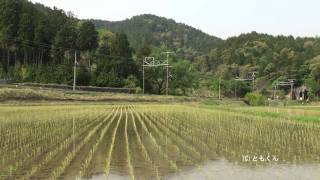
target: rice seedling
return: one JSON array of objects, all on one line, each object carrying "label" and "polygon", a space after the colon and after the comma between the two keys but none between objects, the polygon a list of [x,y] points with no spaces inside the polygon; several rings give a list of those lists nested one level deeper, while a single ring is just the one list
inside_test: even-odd
[{"label": "rice seedling", "polygon": [[[145,105],[92,105],[30,106],[0,106],[0,179],[52,179],[89,178],[100,173],[105,177],[111,179],[116,176],[122,176],[132,179],[160,179],[174,177],[188,179],[186,174],[191,168],[204,177],[210,179],[213,174],[205,168],[206,163],[222,160],[245,167],[268,167],[272,163],[282,166],[293,164],[303,166],[312,164],[320,166],[320,123],[316,121],[309,122],[310,117],[316,116],[319,111],[315,109],[310,110],[296,107],[282,108],[263,108],[223,107],[209,108],[208,106],[172,105],[151,104]],[[259,156],[261,162],[252,161],[248,162],[243,161],[245,155],[250,156],[252,160]],[[308,123],[296,119],[302,117],[307,118]],[[273,158],[275,162],[268,162],[269,158]],[[228,176],[234,176],[229,171]]]},{"label": "rice seedling", "polygon": [[139,113],[138,115],[138,119],[140,123],[141,124],[143,129],[147,134],[150,138],[154,146],[155,146],[158,153],[160,155],[169,163],[169,168],[174,171],[178,171],[178,168],[175,162],[171,161],[166,153],[164,153],[163,148],[158,144],[157,139],[152,135],[152,131],[151,133],[142,119],[142,118]]},{"label": "rice seedling", "polygon": [[107,179],[109,174],[110,168],[110,164],[112,156],[114,144],[115,144],[115,140],[116,136],[120,121],[122,119],[123,111],[123,107],[120,108],[120,113],[117,123],[116,127],[115,127],[112,135],[112,139],[110,147],[107,154],[108,154],[106,161],[106,165],[105,170],[106,177]]},{"label": "rice seedling", "polygon": [[137,129],[135,116],[136,111],[135,113],[132,109],[130,109],[133,125],[134,132],[136,136],[138,143],[141,148],[142,153],[144,158],[151,166],[156,175],[155,174],[155,179],[160,180],[158,167],[155,164],[153,160],[152,162],[152,160],[149,153],[148,152],[144,144],[143,144],[141,139],[142,139]]},{"label": "rice seedling", "polygon": [[[108,119],[112,116],[111,120],[108,123],[103,129],[101,133],[99,138],[93,146],[90,151],[89,154],[84,161],[81,166],[81,169],[79,173],[79,176],[82,177],[88,176],[87,171],[88,171],[88,167],[90,164],[92,160],[92,158],[96,151],[99,145],[104,139],[104,137],[111,124],[114,120],[116,117],[116,113],[117,115],[118,108],[116,108],[116,110],[113,109],[106,119]],[[114,112],[115,110],[115,114]]]},{"label": "rice seedling", "polygon": [[134,172],[131,159],[129,144],[128,135],[128,112],[126,108],[125,113],[125,131],[124,129],[125,135],[126,147],[127,163],[129,171],[130,179],[133,180],[135,179],[134,174]]}]

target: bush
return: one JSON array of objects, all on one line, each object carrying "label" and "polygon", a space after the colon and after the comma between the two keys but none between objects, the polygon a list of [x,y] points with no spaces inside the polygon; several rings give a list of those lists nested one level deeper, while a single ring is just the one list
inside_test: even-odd
[{"label": "bush", "polygon": [[265,100],[265,98],[262,94],[258,93],[247,93],[245,97],[245,101],[250,105],[254,106],[258,106],[265,105],[266,98]]},{"label": "bush", "polygon": [[127,88],[134,88],[139,87],[139,81],[135,76],[131,75],[129,75],[128,78],[127,77],[124,81],[124,87]]}]

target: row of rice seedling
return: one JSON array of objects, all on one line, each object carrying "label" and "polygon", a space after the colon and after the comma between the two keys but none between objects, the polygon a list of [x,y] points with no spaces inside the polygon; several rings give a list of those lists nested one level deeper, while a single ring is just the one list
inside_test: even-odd
[{"label": "row of rice seedling", "polygon": [[142,119],[144,123],[149,130],[151,132],[152,132],[153,137],[156,139],[158,144],[162,147],[163,147],[162,153],[164,153],[164,158],[170,162],[170,166],[173,170],[178,172],[182,179],[183,177],[184,179],[183,174],[181,174],[181,170],[178,166],[176,162],[180,160],[185,160],[179,156],[183,155],[181,151],[176,144],[171,143],[171,139],[166,136],[162,133],[160,131],[150,120],[145,114],[142,114]]},{"label": "row of rice seedling", "polygon": [[104,140],[105,136],[106,133],[112,123],[115,119],[119,109],[117,106],[116,111],[114,108],[111,112],[106,119],[108,119],[112,116],[111,120],[108,123],[103,129],[98,140],[96,142],[91,149],[88,155],[84,161],[81,166],[81,169],[79,173],[79,176],[82,177],[88,176],[87,171],[88,173],[88,168],[92,160],[93,156],[97,150],[98,147],[103,140]]},{"label": "row of rice seedling", "polygon": [[[35,157],[40,153],[47,151],[48,148],[52,145],[58,144],[61,140],[62,138],[66,136],[65,132],[68,132],[66,128],[70,128],[69,126],[65,126],[65,128],[56,128],[56,130],[48,130],[46,131],[51,133],[46,133],[40,134],[39,132],[37,133],[33,133],[38,135],[35,136],[37,137],[30,135],[30,136],[35,139],[39,139],[36,143],[33,141],[29,143],[24,144],[19,147],[15,148],[15,151],[19,152],[18,153],[17,157],[15,157],[15,159],[19,159],[22,163],[23,158],[29,160]],[[79,121],[77,128],[80,128],[86,124],[88,123],[84,121]],[[36,151],[30,151],[31,148],[32,150],[32,147],[37,147]],[[48,142],[49,140],[50,144]]]},{"label": "row of rice seedling", "polygon": [[162,147],[158,144],[157,140],[153,135],[151,131],[150,132],[146,125],[142,119],[143,119],[143,115],[141,116],[138,112],[138,122],[141,124],[142,128],[148,136],[150,139],[152,143],[156,149],[157,153],[162,156],[163,159],[169,164],[169,168],[173,171],[175,171],[175,172],[179,170],[175,162],[172,161],[164,151]]},{"label": "row of rice seedling", "polygon": [[[76,138],[84,138],[87,134],[91,132],[93,128],[94,128],[100,124],[101,119],[102,119],[106,116],[102,116],[94,120],[90,123],[87,123],[87,124],[84,128],[80,129],[73,134],[69,134],[71,135],[66,139],[62,141],[60,141],[59,145],[49,150],[49,152],[44,155],[41,159],[35,160],[34,164],[31,165],[32,169],[29,170],[23,178],[24,179],[28,179],[33,176],[44,168],[48,166],[50,162],[54,161],[55,157],[56,157],[60,154],[65,154],[65,152],[70,150],[70,152],[74,150],[75,148],[75,142]],[[69,130],[72,131],[72,128]]]},{"label": "row of rice seedling", "polygon": [[[165,141],[166,146],[171,145],[173,145],[179,152],[179,154],[180,156],[189,157],[185,159],[183,158],[181,159],[185,160],[194,161],[192,158],[199,160],[201,155],[200,154],[200,153],[188,144],[187,144],[185,140],[179,136],[170,129],[159,122],[157,118],[151,118],[147,115],[145,115],[146,119],[145,118],[146,121],[149,125],[151,130],[155,132],[160,136],[159,139],[161,139]],[[181,150],[180,148],[179,146],[181,146]]]},{"label": "row of rice seedling", "polygon": [[[158,124],[158,119],[154,117],[153,118],[148,116],[149,115],[145,115],[146,118],[144,119],[149,126],[150,131],[156,132],[154,133],[158,135],[157,138],[161,141],[167,141],[164,143],[166,147],[170,146],[174,148],[177,153],[173,153],[173,149],[167,150],[166,153],[170,155],[170,159],[177,162],[178,161],[180,162],[181,166],[193,166],[197,167],[198,170],[208,178],[208,176],[206,172],[204,172],[201,166],[198,162],[201,155],[194,147],[193,149],[193,145],[188,144],[184,139],[176,134],[171,130],[167,127],[162,124]],[[180,176],[184,179],[186,178],[180,169],[179,172]]]},{"label": "row of rice seedling", "polygon": [[[6,124],[14,124],[13,128],[7,127],[7,131],[9,131],[13,137],[9,137],[2,133],[0,138],[4,138],[3,139],[0,144],[7,144],[5,145],[1,145],[1,149],[2,153],[7,153],[6,151],[10,152],[15,149],[27,144],[38,143],[41,139],[41,137],[45,137],[48,135],[52,135],[52,133],[47,133],[52,131],[56,132],[57,131],[63,129],[58,127],[64,127],[71,125],[72,128],[72,120],[70,124],[65,118],[56,117],[60,120],[51,120],[47,118],[38,118],[38,116],[43,117],[42,112],[40,115],[36,114],[30,114],[30,120],[28,116],[23,118],[18,116],[19,119],[6,119],[11,122]],[[40,133],[42,136],[34,138],[33,136],[39,135]],[[62,121],[65,125],[60,126]],[[2,120],[0,124],[5,124]],[[48,132],[44,134],[40,132]],[[64,131],[60,131],[61,134]]]},{"label": "row of rice seedling", "polygon": [[[20,167],[25,169],[25,166],[24,168],[26,162],[31,162],[35,157],[39,156],[45,152],[46,154],[49,149],[50,145],[60,144],[62,139],[60,138],[63,137],[63,138],[66,136],[58,136],[56,137],[52,137],[52,140],[51,138],[48,146],[47,142],[42,142],[42,144],[36,144],[31,147],[33,148],[28,148],[23,152],[19,152],[19,154],[14,156],[9,153],[8,152],[7,156],[3,156],[1,157],[5,157],[10,157],[5,160],[4,158],[2,159],[2,163],[6,163],[8,165],[4,166],[0,166],[4,168],[10,167],[14,167],[14,171],[10,170],[10,174],[12,175],[13,174],[20,169]],[[48,136],[46,135],[56,132],[54,131],[50,131],[49,130],[45,128],[43,129],[48,130],[47,132],[41,132],[43,131],[38,132],[34,132],[34,134],[29,135],[33,138],[41,138],[41,134],[43,136]],[[13,138],[15,137],[15,135],[10,141],[14,142],[17,139]],[[3,169],[1,171],[5,173],[4,174],[9,174],[4,172],[6,171],[7,170]],[[5,148],[1,148],[3,153],[4,149]],[[45,124],[46,120],[44,120],[43,124]],[[26,120],[25,124],[29,124]],[[68,135],[68,133],[64,133],[64,135]],[[14,165],[10,165],[10,162],[14,163],[12,164]],[[59,128],[57,128],[57,131],[59,131]],[[34,165],[30,165],[31,168]],[[19,151],[15,151],[13,152],[17,152]],[[29,128],[32,129],[32,127]],[[19,146],[18,149],[20,149]]]},{"label": "row of rice seedling", "polygon": [[155,179],[160,180],[159,171],[157,166],[155,162],[151,159],[150,155],[147,150],[145,146],[142,142],[142,139],[137,129],[136,122],[135,114],[137,116],[136,112],[132,109],[130,109],[130,112],[132,120],[134,132],[136,136],[136,138],[141,149],[144,159],[146,160],[153,170],[155,174]]},{"label": "row of rice seedling", "polygon": [[127,159],[127,163],[129,175],[131,180],[134,180],[135,179],[133,166],[132,163],[130,151],[129,145],[128,134],[128,111],[129,110],[125,109],[125,131],[124,129],[125,136],[126,152]]},{"label": "row of rice seedling", "polygon": [[[41,178],[50,179],[79,177],[86,178],[98,172],[93,168],[100,168],[100,172],[105,174],[107,178],[114,177],[114,173],[125,173],[131,179],[159,179],[173,175],[185,180],[184,170],[194,167],[203,175],[210,180],[210,177],[202,166],[205,162],[221,158],[233,162],[242,163],[244,155],[275,155],[280,159],[279,163],[289,163],[320,162],[320,123],[301,123],[282,117],[268,117],[252,114],[245,114],[243,110],[230,111],[226,108],[209,109],[183,105],[167,105],[149,104],[132,106],[100,105],[51,107],[40,107],[38,113],[35,107],[29,107],[12,109],[0,107],[0,111],[7,115],[7,119],[0,116],[0,140],[0,173],[7,179],[34,179]],[[102,158],[101,162],[95,162]],[[16,112],[14,116],[11,112]]]},{"label": "row of rice seedling", "polygon": [[[169,132],[172,132],[172,136],[177,138],[180,142],[180,143],[184,144],[189,151],[193,153],[192,154],[196,155],[199,160],[204,157],[210,152],[210,149],[206,143],[202,141],[199,137],[199,134],[194,133],[194,131],[190,131],[188,130],[193,128],[189,128],[184,125],[184,121],[170,117],[164,117],[158,116],[156,117],[151,114],[152,119],[156,122],[162,126],[162,129],[168,129]],[[197,147],[198,149],[195,148]]]},{"label": "row of rice seedling", "polygon": [[[0,172],[7,176],[19,176],[24,171],[26,175],[35,170],[39,160],[43,158],[44,159],[51,159],[47,157],[53,157],[55,153],[52,153],[51,149],[57,147],[54,145],[58,144],[60,145],[66,137],[72,135],[72,132],[68,131],[63,127],[67,127],[72,130],[72,125],[71,128],[68,124],[72,124],[72,119],[70,122],[70,118],[65,118],[58,120],[51,120],[47,118],[49,113],[53,118],[58,113],[54,112],[48,112],[47,109],[43,109],[43,111],[38,111],[39,116],[46,118],[41,120],[37,118],[28,120],[24,119],[16,119],[16,117],[21,117],[13,115],[9,116],[5,123],[10,123],[10,121],[20,124],[19,126],[24,127],[21,129],[26,129],[23,125],[27,126],[31,133],[27,134],[17,132],[8,141],[8,143],[19,141],[26,138],[33,142],[32,144],[26,141],[26,143],[22,143],[10,152],[6,153],[8,156],[2,156],[0,164],[2,164],[0,167]],[[87,118],[83,119],[84,120],[79,119],[78,123],[75,124],[76,129],[77,127],[84,126],[83,122],[87,123]],[[5,145],[0,148],[1,152],[4,152],[8,151]],[[43,129],[36,132],[34,129],[40,129],[39,126]],[[90,112],[90,115],[92,115],[99,112]],[[42,141],[36,141],[33,139],[39,139],[44,140]],[[28,172],[29,167],[30,168],[35,169]],[[3,119],[1,119],[0,124],[3,124]],[[61,123],[61,121],[67,121],[67,123]],[[84,118],[83,114],[78,116]],[[67,132],[62,132],[61,129],[62,129]],[[73,139],[68,137],[69,141]],[[29,114],[34,116],[37,114]],[[3,135],[1,131],[0,136]],[[42,114],[48,114],[45,116]],[[22,135],[27,137],[21,137]],[[44,141],[45,140],[49,142]]]},{"label": "row of rice seedling", "polygon": [[[187,116],[180,114],[180,118],[190,117],[193,119],[198,119],[197,123],[192,123],[194,124],[206,122],[204,123],[208,125],[202,127],[203,131],[210,131],[211,128],[213,133],[217,131],[208,144],[214,144],[219,145],[219,151],[225,149],[223,154],[227,155],[229,157],[233,156],[239,159],[240,154],[261,152],[259,153],[274,153],[282,156],[283,160],[295,160],[291,157],[295,157],[300,159],[312,159],[308,156],[312,154],[313,158],[317,157],[316,151],[319,151],[319,140],[315,140],[319,135],[319,124],[309,124],[293,122],[283,119],[266,118],[257,116],[247,115],[240,113],[233,113],[222,111],[223,112],[212,111],[212,112],[202,113],[211,115],[209,116],[203,116],[199,110],[196,116],[191,113],[187,113]],[[218,112],[221,115],[216,118]],[[308,144],[307,146],[298,144],[304,144]],[[236,148],[240,150],[235,151]]]},{"label": "row of rice seedling", "polygon": [[205,156],[209,152],[204,153],[200,152],[202,151],[202,147],[201,149],[200,146],[195,146],[195,144],[190,143],[186,137],[185,139],[185,136],[178,134],[177,129],[178,128],[168,121],[163,119],[165,117],[159,117],[161,116],[155,117],[152,115],[149,116],[152,118],[149,118],[151,122],[153,122],[156,126],[160,126],[159,127],[158,129],[164,133],[171,140],[177,145],[181,147],[184,151],[182,152],[185,153],[187,157],[188,156],[193,163],[195,165],[200,167],[200,165],[197,165],[197,162],[201,161],[201,157]]},{"label": "row of rice seedling", "polygon": [[114,129],[112,134],[111,143],[107,153],[106,161],[105,174],[106,178],[108,179],[109,174],[110,170],[110,165],[113,152],[114,148],[115,141],[117,133],[118,128],[123,115],[123,108],[121,107],[120,111],[120,115],[117,121],[117,123]]},{"label": "row of rice seedling", "polygon": [[63,161],[51,172],[50,179],[55,179],[59,177],[63,173],[65,169],[76,156],[77,154],[82,148],[84,146],[88,143],[97,132],[104,124],[104,123],[110,119],[106,118],[102,121],[100,121],[98,125],[97,125],[89,131],[89,133],[85,136],[83,140],[75,146],[74,147],[70,152],[68,152]]}]

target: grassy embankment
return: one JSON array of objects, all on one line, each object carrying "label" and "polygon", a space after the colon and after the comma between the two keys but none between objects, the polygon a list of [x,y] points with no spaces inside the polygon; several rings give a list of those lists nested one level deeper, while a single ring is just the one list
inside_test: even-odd
[{"label": "grassy embankment", "polygon": [[133,94],[115,93],[88,92],[82,92],[78,91],[76,92],[58,90],[54,89],[20,88],[8,87],[0,88],[0,103],[22,103],[45,102],[77,102],[84,103],[82,102],[101,103],[109,102],[112,103],[121,102],[154,103],[196,103],[212,105],[230,105],[241,106],[246,105],[241,101],[235,101],[228,99],[223,100],[223,101],[212,98],[191,97],[183,96],[174,96],[152,95]]},{"label": "grassy embankment", "polygon": [[38,90],[27,88],[20,89],[12,88],[0,88],[0,104],[38,104],[77,103],[81,104],[86,103],[91,103],[95,104],[104,103],[146,103],[169,104],[175,103],[182,104],[190,104],[194,107],[199,107],[213,109],[219,109],[225,111],[255,116],[273,118],[278,118],[303,122],[320,122],[320,105],[315,103],[304,105],[288,105],[285,107],[282,105],[275,106],[255,107],[246,106],[242,101],[234,101],[229,99],[219,100],[215,99],[194,97],[178,96],[143,95],[139,94],[102,93],[92,92],[73,92],[69,91],[47,90],[40,89]]}]

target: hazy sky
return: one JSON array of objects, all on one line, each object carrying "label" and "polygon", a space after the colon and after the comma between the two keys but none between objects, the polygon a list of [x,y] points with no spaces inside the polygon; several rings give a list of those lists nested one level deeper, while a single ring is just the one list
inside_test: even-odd
[{"label": "hazy sky", "polygon": [[209,34],[224,38],[237,35],[248,32],[254,31],[276,35],[313,36],[320,36],[320,15],[319,11],[320,5],[320,0],[196,0],[192,1],[188,0],[31,0],[34,2],[39,2],[47,6],[51,7],[55,6],[66,11],[72,11],[79,18],[83,18],[87,19],[91,18],[115,21],[129,18],[135,15],[144,14],[153,14],[164,17],[170,18],[197,28]]}]

